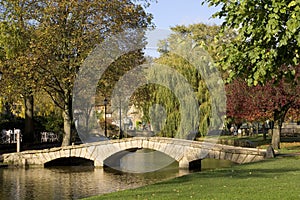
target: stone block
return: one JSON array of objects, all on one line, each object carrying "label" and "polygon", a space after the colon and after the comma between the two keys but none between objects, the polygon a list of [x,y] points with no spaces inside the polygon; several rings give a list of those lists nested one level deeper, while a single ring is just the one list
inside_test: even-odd
[{"label": "stone block", "polygon": [[184,155],[184,149],[182,146],[182,149],[177,148],[179,149],[174,149],[174,152],[177,152],[173,154],[175,156],[173,158],[178,161],[181,159],[182,159],[182,158]]},{"label": "stone block", "polygon": [[96,149],[94,154],[95,158],[95,163],[97,159],[99,162],[99,160],[103,162],[103,161],[106,157],[106,156],[103,151],[103,147],[102,146],[98,146]]},{"label": "stone block", "polygon": [[214,158],[216,159],[220,159],[220,151],[214,151]]},{"label": "stone block", "polygon": [[50,160],[52,160],[56,159],[55,152],[49,152],[48,154],[50,158]]},{"label": "stone block", "polygon": [[41,154],[32,154],[31,153],[30,158],[26,156],[23,156],[23,159],[25,159],[28,165],[39,165],[44,163],[44,160],[42,156],[41,158]]},{"label": "stone block", "polygon": [[149,147],[149,140],[145,139],[144,138],[142,145],[142,147],[148,149]]},{"label": "stone block", "polygon": [[203,151],[201,149],[197,149],[196,155],[197,159],[203,159],[203,157],[201,153]]},{"label": "stone block", "polygon": [[164,153],[167,146],[167,144],[165,143],[160,143],[160,145],[158,151],[163,152]]},{"label": "stone block", "polygon": [[34,158],[29,159],[23,158],[22,160],[24,161],[25,159],[25,165],[24,164],[23,162],[24,167],[25,166],[28,165],[36,165],[40,164],[40,163],[39,159],[37,159],[33,157]]},{"label": "stone block", "polygon": [[126,144],[124,142],[120,142],[119,144],[118,142],[118,146],[120,150],[126,150]]},{"label": "stone block", "polygon": [[185,157],[190,161],[191,160],[195,160],[197,158],[196,155],[196,154],[193,148],[188,148],[186,152],[185,153]]},{"label": "stone block", "polygon": [[164,151],[165,154],[170,155],[173,150],[173,146],[169,144],[167,145],[166,146],[166,147]]},{"label": "stone block", "polygon": [[206,149],[202,149],[201,152],[200,158],[202,159],[203,158],[210,158],[214,159],[215,158],[214,155],[215,157],[214,151]]},{"label": "stone block", "polygon": [[230,152],[226,152],[225,155],[225,160],[231,160],[232,158],[232,153]]},{"label": "stone block", "polygon": [[108,157],[110,154],[108,147],[108,145],[102,145],[98,148],[99,150],[99,155],[100,155],[104,157]]},{"label": "stone block", "polygon": [[94,158],[97,156],[94,155],[96,151],[96,148],[98,147],[94,146],[90,146],[86,148],[88,149],[87,150],[89,153],[89,158]]},{"label": "stone block", "polygon": [[268,158],[274,158],[275,156],[275,152],[272,146],[270,145],[269,145],[266,151],[265,157]]},{"label": "stone block", "polygon": [[159,150],[161,143],[159,142],[154,143],[154,147],[153,145],[154,149],[155,150]]},{"label": "stone block", "polygon": [[68,149],[62,149],[61,152],[61,157],[70,157],[70,150]]},{"label": "stone block", "polygon": [[140,139],[137,139],[137,147],[139,148],[143,148],[143,144],[144,140],[142,138],[138,138]]},{"label": "stone block", "polygon": [[132,148],[131,147],[131,142],[129,141],[125,141],[125,150],[128,149]]},{"label": "stone block", "polygon": [[85,156],[85,157],[90,159],[91,160],[95,160],[97,156],[97,152],[96,148],[98,147],[91,148],[93,147],[88,147],[90,148],[86,149],[86,154],[89,154],[89,156]]},{"label": "stone block", "polygon": [[197,154],[197,158],[199,159],[203,159],[209,157],[208,153],[209,155],[209,151],[206,149],[199,149],[198,153]]},{"label": "stone block", "polygon": [[233,152],[231,160],[232,162],[236,162],[236,164],[238,160],[240,155],[242,154],[234,153]]},{"label": "stone block", "polygon": [[169,145],[166,150],[165,153],[176,160],[177,160],[176,157],[177,159],[177,155],[181,155],[182,151],[181,153],[181,149],[175,148],[171,145]]},{"label": "stone block", "polygon": [[245,158],[249,155],[246,154],[240,154],[238,160],[235,162],[240,163],[238,164],[244,163]]},{"label": "stone block", "polygon": [[131,148],[137,148],[138,146],[138,141],[136,140],[131,140],[130,145]]},{"label": "stone block", "polygon": [[182,169],[189,169],[189,161],[185,158],[187,157],[182,157],[180,161],[179,159],[179,168]]},{"label": "stone block", "polygon": [[264,158],[263,156],[255,156],[253,160],[251,161],[253,162],[257,162],[265,159]]},{"label": "stone block", "polygon": [[55,158],[56,159],[62,157],[60,155],[60,151],[54,151],[53,154]]},{"label": "stone block", "polygon": [[104,165],[103,160],[96,159],[94,162],[94,166],[97,167],[103,167]]},{"label": "stone block", "polygon": [[154,149],[155,142],[151,141],[149,141],[148,146],[149,149]]},{"label": "stone block", "polygon": [[90,156],[89,148],[87,147],[84,147],[80,148],[76,148],[71,150],[71,156],[73,157],[77,157],[86,158]]},{"label": "stone block", "polygon": [[120,152],[119,146],[116,144],[111,144],[109,147],[109,149],[113,154],[119,152]]},{"label": "stone block", "polygon": [[256,155],[246,155],[248,156],[244,159],[243,163],[249,163],[253,161],[255,159]]},{"label": "stone block", "polygon": [[220,159],[225,160],[225,152],[221,151],[220,154]]},{"label": "stone block", "polygon": [[49,158],[48,153],[41,153],[40,155],[42,156],[39,156],[43,159],[43,163],[45,163],[49,161],[50,160],[50,156]]}]

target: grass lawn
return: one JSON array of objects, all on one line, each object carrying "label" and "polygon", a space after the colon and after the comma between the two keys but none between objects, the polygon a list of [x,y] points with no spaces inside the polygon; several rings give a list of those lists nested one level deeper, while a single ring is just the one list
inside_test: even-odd
[{"label": "grass lawn", "polygon": [[241,165],[237,165],[231,168],[220,169],[195,173],[152,185],[146,186],[136,189],[126,190],[90,198],[88,199],[156,199],[211,199],[231,199],[229,200],[238,199],[268,199],[300,199],[300,157],[296,156],[277,157],[277,158],[255,163]]}]

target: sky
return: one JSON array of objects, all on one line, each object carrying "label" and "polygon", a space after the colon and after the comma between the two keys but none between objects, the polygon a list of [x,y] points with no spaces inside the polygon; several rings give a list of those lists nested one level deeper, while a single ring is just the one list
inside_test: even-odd
[{"label": "sky", "polygon": [[158,0],[158,3],[152,3],[150,7],[146,10],[154,15],[154,22],[158,29],[168,29],[173,26],[178,25],[187,25],[195,23],[200,23],[200,22],[208,24],[221,24],[221,20],[217,19],[211,19],[212,14],[216,12],[219,8],[212,7],[208,7],[208,4],[201,5],[202,0]]},{"label": "sky", "polygon": [[219,19],[211,18],[212,14],[219,10],[218,8],[212,7],[208,7],[208,4],[201,5],[202,0],[158,0],[158,3],[152,3],[148,9],[147,7],[147,12],[152,13],[154,18],[153,21],[156,27],[155,31],[148,32],[148,44],[145,51],[146,55],[155,57],[160,56],[156,50],[158,41],[166,38],[171,33],[170,28],[178,25],[188,25],[198,23],[203,23],[212,25],[216,24],[220,25],[222,21]]}]

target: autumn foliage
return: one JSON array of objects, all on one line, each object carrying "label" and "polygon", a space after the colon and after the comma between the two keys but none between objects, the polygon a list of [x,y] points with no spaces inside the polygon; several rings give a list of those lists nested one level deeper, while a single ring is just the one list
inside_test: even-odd
[{"label": "autumn foliage", "polygon": [[[236,123],[240,123],[244,121],[250,121],[248,122],[270,120],[279,121],[280,125],[286,117],[293,120],[300,120],[299,107],[300,109],[300,95],[299,93],[300,89],[299,80],[297,76],[293,82],[289,82],[285,79],[276,82],[272,80],[267,82],[263,85],[252,86],[248,86],[246,82],[242,79],[237,79],[226,85],[227,99],[227,116],[234,120]],[[296,74],[299,75],[299,65],[295,70]]]}]

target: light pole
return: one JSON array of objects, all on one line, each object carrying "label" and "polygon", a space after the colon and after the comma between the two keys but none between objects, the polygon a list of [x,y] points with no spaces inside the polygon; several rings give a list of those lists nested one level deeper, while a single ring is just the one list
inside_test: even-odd
[{"label": "light pole", "polygon": [[104,122],[105,128],[104,126],[105,132],[105,137],[107,137],[107,129],[106,118],[106,114],[107,104],[108,102],[106,98],[105,98],[103,102],[104,104]]},{"label": "light pole", "polygon": [[[3,74],[1,70],[0,73],[0,82],[2,80]],[[3,114],[1,109],[1,116]],[[2,99],[1,102],[2,103],[3,103]],[[3,109],[3,108],[2,107],[2,109]]]},{"label": "light pole", "polygon": [[119,139],[122,139],[122,135],[123,137],[122,132],[122,112],[121,108],[122,104],[121,103],[121,98],[119,101]]}]

